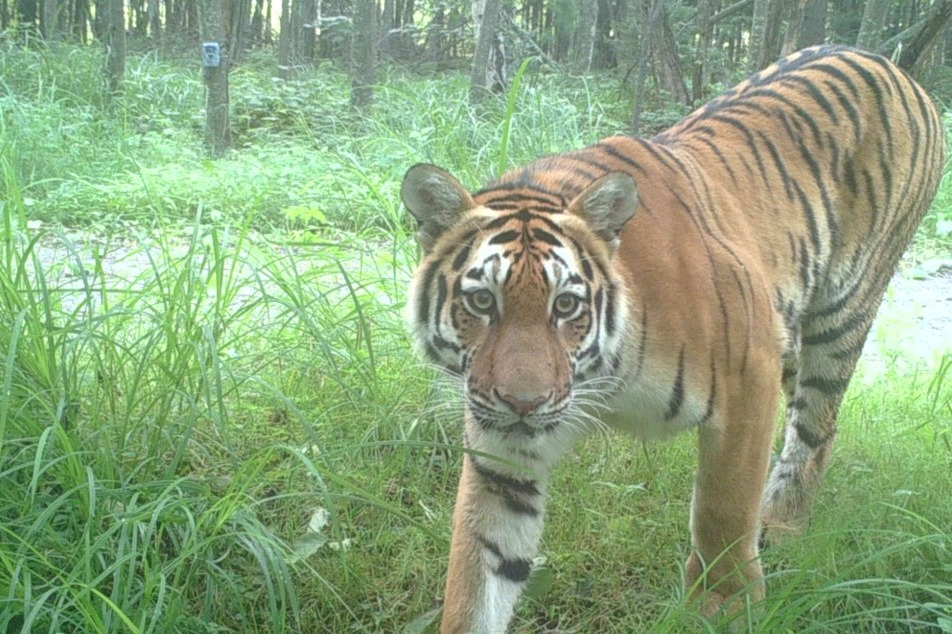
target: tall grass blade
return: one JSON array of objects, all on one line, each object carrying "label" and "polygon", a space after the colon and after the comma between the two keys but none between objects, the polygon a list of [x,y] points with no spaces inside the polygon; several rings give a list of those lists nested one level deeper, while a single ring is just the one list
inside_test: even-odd
[{"label": "tall grass blade", "polygon": [[515,113],[517,99],[522,79],[528,67],[539,60],[533,57],[528,57],[523,60],[513,78],[512,83],[508,91],[504,115],[496,168],[496,173],[501,174],[509,168],[509,160],[508,151],[511,134],[512,121]]}]

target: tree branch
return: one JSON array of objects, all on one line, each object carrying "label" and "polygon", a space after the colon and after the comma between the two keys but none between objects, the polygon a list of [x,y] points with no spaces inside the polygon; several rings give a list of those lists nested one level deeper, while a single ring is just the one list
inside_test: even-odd
[{"label": "tree branch", "polygon": [[754,0],[742,0],[734,4],[725,8],[714,15],[710,20],[710,26],[712,26],[723,20],[739,14],[749,8],[753,5]]},{"label": "tree branch", "polygon": [[922,19],[907,29],[890,39],[881,47],[880,52],[885,55],[890,56],[894,51],[899,50],[898,65],[914,75],[945,25],[952,19],[952,0],[940,0],[928,8]]}]

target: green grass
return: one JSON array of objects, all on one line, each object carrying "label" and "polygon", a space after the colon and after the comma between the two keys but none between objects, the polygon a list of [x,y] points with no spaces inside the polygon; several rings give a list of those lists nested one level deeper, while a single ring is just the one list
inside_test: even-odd
[{"label": "green grass", "polygon": [[[628,105],[609,79],[568,80],[526,72],[512,101],[467,107],[465,78],[448,76],[426,81],[394,74],[377,93],[376,115],[364,120],[346,112],[346,79],[328,70],[287,85],[270,80],[268,59],[255,57],[232,78],[238,148],[220,161],[208,162],[201,153],[199,77],[192,69],[148,56],[131,60],[125,100],[111,105],[98,97],[99,58],[93,49],[24,49],[0,40],[0,488],[0,632],[395,632],[432,621],[442,587],[459,460],[458,406],[451,392],[412,356],[400,314],[417,251],[397,200],[400,177],[417,160],[445,165],[474,187],[500,168],[625,129]],[[910,372],[905,365],[855,381],[842,414],[841,433],[809,532],[765,553],[770,596],[743,632],[952,632],[952,560],[948,519],[952,514],[952,355]],[[645,446],[622,437],[589,439],[556,472],[543,550],[546,561],[518,612],[514,631],[718,631],[681,602],[681,564],[687,553],[687,519],[695,449],[691,436]],[[947,172],[937,203],[916,239],[915,258],[949,257],[952,179]]]}]

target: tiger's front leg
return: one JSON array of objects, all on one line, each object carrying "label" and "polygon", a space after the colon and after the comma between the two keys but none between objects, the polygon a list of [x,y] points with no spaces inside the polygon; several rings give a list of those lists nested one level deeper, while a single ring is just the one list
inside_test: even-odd
[{"label": "tiger's front leg", "polygon": [[442,634],[504,634],[513,613],[514,606],[530,574],[531,562],[537,551],[543,525],[544,484],[539,478],[519,477],[501,463],[482,457],[465,454],[454,514],[452,539],[441,629]]},{"label": "tiger's front leg", "polygon": [[699,464],[692,502],[691,530],[693,551],[685,565],[686,583],[694,599],[700,600],[701,612],[710,617],[722,608],[729,614],[737,612],[744,604],[744,597],[755,603],[764,597],[764,584],[757,543],[760,528],[761,498],[766,479],[773,434],[774,420],[780,386],[779,361],[766,364],[750,371],[746,379],[725,390],[727,405],[710,425],[699,430]]}]

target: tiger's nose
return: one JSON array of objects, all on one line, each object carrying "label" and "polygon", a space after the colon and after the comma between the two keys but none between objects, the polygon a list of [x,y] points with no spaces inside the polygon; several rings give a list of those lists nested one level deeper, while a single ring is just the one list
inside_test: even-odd
[{"label": "tiger's nose", "polygon": [[504,393],[496,389],[496,395],[517,414],[523,415],[530,414],[538,408],[549,399],[550,394],[541,395],[520,393],[514,394]]}]

